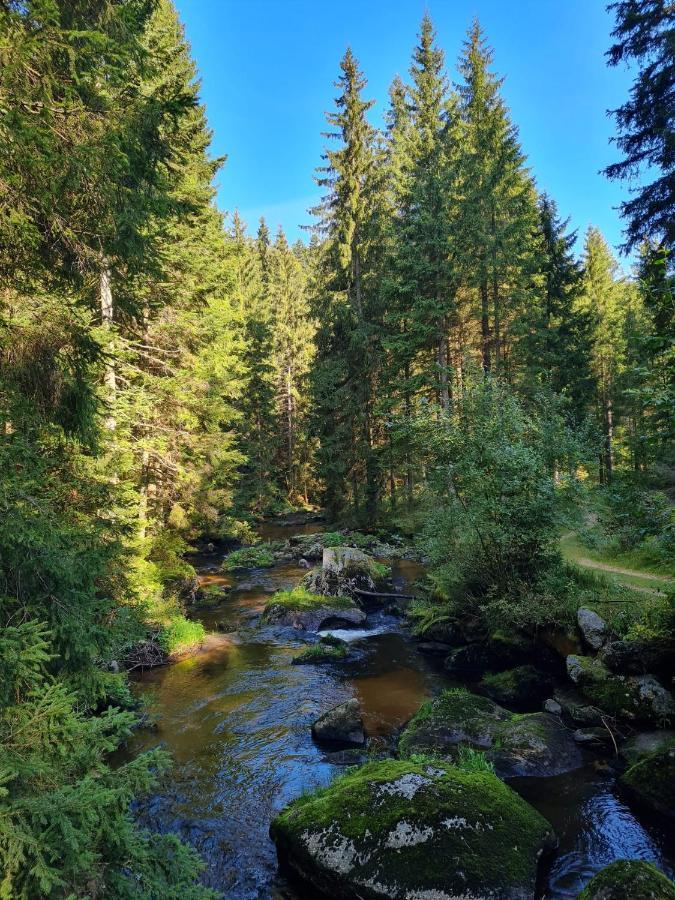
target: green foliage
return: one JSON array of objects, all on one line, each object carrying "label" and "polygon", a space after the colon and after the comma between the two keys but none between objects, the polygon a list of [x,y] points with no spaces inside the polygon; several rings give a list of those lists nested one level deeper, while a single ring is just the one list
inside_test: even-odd
[{"label": "green foliage", "polygon": [[266,609],[280,606],[291,610],[310,610],[317,607],[326,606],[338,609],[346,609],[355,607],[354,601],[349,597],[317,595],[312,593],[302,586],[298,586],[292,589],[283,591],[278,591],[266,602]]},{"label": "green foliage", "polygon": [[230,553],[225,559],[222,566],[224,571],[233,571],[237,569],[248,569],[266,567],[273,565],[275,560],[274,554],[268,546],[264,545],[255,545],[250,547],[245,547]]},{"label": "green foliage", "polygon": [[199,622],[189,620],[182,616],[177,616],[169,620],[160,633],[159,642],[162,648],[169,654],[178,653],[202,641],[206,633],[203,625]]},{"label": "green foliage", "polygon": [[3,749],[0,770],[0,863],[3,874],[0,889],[2,897],[60,897],[78,894],[131,898],[173,897],[206,898],[216,895],[193,884],[201,867],[197,857],[172,835],[158,836],[136,826],[128,806],[133,798],[152,789],[169,762],[163,751],[152,751],[113,769],[105,760],[129,736],[134,722],[134,715],[110,708],[93,718],[81,709],[78,699],[63,682],[49,677],[44,669],[51,656],[51,635],[44,625],[28,621],[18,627],[5,627],[0,635],[0,743]]},{"label": "green foliage", "polygon": [[309,646],[292,659],[293,664],[308,664],[344,660],[348,654],[348,648],[345,642],[330,644],[323,640],[320,642]]},{"label": "green foliage", "polygon": [[466,746],[460,746],[455,764],[462,770],[470,772],[488,772],[494,775],[494,767],[492,763],[486,759],[485,754],[470,747]]}]

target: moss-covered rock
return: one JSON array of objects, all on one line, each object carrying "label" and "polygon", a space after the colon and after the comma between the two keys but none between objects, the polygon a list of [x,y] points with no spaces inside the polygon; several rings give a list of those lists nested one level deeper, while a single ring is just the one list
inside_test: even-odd
[{"label": "moss-covered rock", "polygon": [[292,659],[292,664],[297,665],[315,664],[327,662],[338,662],[347,658],[348,654],[348,646],[346,642],[342,641],[338,644],[327,643],[321,642],[308,646],[299,654]]},{"label": "moss-covered rock", "polygon": [[287,591],[278,591],[268,600],[263,613],[263,621],[270,623],[290,626],[309,631],[318,631],[323,624],[342,622],[355,625],[364,623],[367,617],[353,599],[343,596],[325,596],[313,594],[301,586]]},{"label": "moss-covered rock", "polygon": [[521,711],[534,711],[540,708],[543,702],[550,694],[553,688],[553,683],[550,677],[538,670],[533,665],[524,665],[498,673],[485,675],[479,687],[482,692],[495,701],[510,708]]},{"label": "moss-covered rock", "polygon": [[658,751],[675,747],[675,729],[641,732],[634,735],[621,745],[620,754],[625,763],[630,766],[638,762],[646,756]]},{"label": "moss-covered rock", "polygon": [[583,757],[570,732],[563,726],[558,718],[547,713],[516,714],[508,711],[486,697],[477,696],[462,688],[444,691],[439,697],[424,704],[402,733],[399,743],[400,754],[408,755],[420,752],[455,758],[462,746],[484,751],[487,759],[493,763],[496,773],[502,777],[520,776],[549,776],[573,770],[583,765]]},{"label": "moss-covered rock", "polygon": [[248,569],[268,567],[273,566],[276,560],[274,552],[269,546],[263,545],[254,545],[231,552],[225,559],[222,565],[222,569],[227,572],[234,571],[241,569]]},{"label": "moss-covered rock", "polygon": [[344,775],[327,788],[294,801],[272,822],[271,831],[282,867],[300,877],[317,892],[341,900],[451,900],[455,898],[490,898],[494,900],[522,900],[533,897],[540,855],[554,843],[550,825],[518,795],[489,772],[468,772],[444,762],[389,761],[370,763]]},{"label": "moss-covered rock", "polygon": [[621,860],[611,864],[594,876],[579,896],[578,900],[675,900],[675,884],[651,864],[640,860]]},{"label": "moss-covered rock", "polygon": [[675,745],[647,755],[628,769],[619,779],[619,785],[632,801],[669,821],[675,821]]},{"label": "moss-covered rock", "polygon": [[610,642],[603,648],[599,655],[601,660],[611,671],[621,674],[638,675],[652,673],[666,676],[675,670],[675,640],[655,639],[653,640],[618,640]]},{"label": "moss-covered rock", "polygon": [[650,675],[630,676],[617,675],[610,672],[600,659],[576,655],[569,655],[566,662],[568,675],[580,691],[597,706],[610,715],[635,721],[662,726],[675,718],[675,703],[671,694],[657,679]]}]

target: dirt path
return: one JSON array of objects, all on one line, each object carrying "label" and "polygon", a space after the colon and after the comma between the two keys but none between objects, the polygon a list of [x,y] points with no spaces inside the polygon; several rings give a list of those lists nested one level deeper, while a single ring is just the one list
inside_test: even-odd
[{"label": "dirt path", "polygon": [[612,573],[640,578],[647,580],[651,580],[667,584],[672,584],[674,580],[666,576],[661,576],[636,570],[627,569],[596,561],[585,557],[580,557],[575,559],[578,564],[588,568],[596,569]]}]

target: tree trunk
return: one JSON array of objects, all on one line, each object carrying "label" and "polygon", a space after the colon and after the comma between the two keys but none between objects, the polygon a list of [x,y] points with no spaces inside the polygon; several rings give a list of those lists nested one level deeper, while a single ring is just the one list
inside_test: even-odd
[{"label": "tree trunk", "polygon": [[440,331],[437,352],[437,360],[439,371],[439,401],[442,412],[447,415],[450,411],[450,396],[448,372],[449,365],[448,350],[447,321],[444,316],[440,323]]},{"label": "tree trunk", "polygon": [[490,338],[489,307],[488,285],[487,280],[483,279],[480,286],[481,304],[481,348],[483,369],[487,373],[491,372]]},{"label": "tree trunk", "polygon": [[[104,260],[100,271],[99,286],[101,317],[104,328],[112,331],[114,320],[114,309],[111,282],[111,273],[106,261]],[[104,383],[106,390],[106,401],[113,410],[116,396],[116,376],[114,364],[112,360],[112,337],[106,350],[108,354],[105,366]],[[106,427],[113,432],[116,428],[116,420],[111,411],[105,422]]]},{"label": "tree trunk", "polygon": [[287,430],[287,471],[289,494],[293,492],[294,488],[293,458],[294,446],[293,396],[292,389],[292,374],[290,364],[286,370],[285,388],[286,398]]}]

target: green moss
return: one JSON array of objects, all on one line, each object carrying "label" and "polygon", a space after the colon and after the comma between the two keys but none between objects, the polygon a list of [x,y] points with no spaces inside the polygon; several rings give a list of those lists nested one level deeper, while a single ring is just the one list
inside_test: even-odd
[{"label": "green moss", "polygon": [[640,900],[675,900],[675,885],[652,864],[639,860],[622,860],[613,863],[597,874],[584,889],[577,900]]},{"label": "green moss", "polygon": [[238,569],[249,569],[273,566],[275,559],[274,554],[268,546],[252,546],[242,548],[229,554],[224,561],[222,567],[224,571],[232,571]]},{"label": "green moss", "polygon": [[346,658],[348,654],[347,644],[341,643],[337,645],[332,645],[323,643],[319,643],[311,645],[305,649],[297,656],[293,658],[292,663],[297,665],[336,661],[338,661]]},{"label": "green moss", "polygon": [[290,590],[278,591],[267,601],[265,609],[266,612],[273,608],[283,608],[287,610],[310,610],[321,607],[333,608],[338,610],[355,608],[356,604],[351,598],[342,596],[326,596],[312,593],[302,586],[298,586]]},{"label": "green moss", "polygon": [[[313,864],[302,835],[328,833],[331,840],[352,842],[358,852],[358,884],[368,884],[370,878],[401,886],[401,897],[408,886],[416,890],[462,888],[467,895],[479,889],[522,889],[533,884],[538,854],[550,829],[548,823],[527,803],[489,771],[468,771],[442,761],[391,760],[369,763],[343,775],[326,788],[292,802],[272,823],[271,835],[282,848],[288,848],[304,868],[310,872]],[[406,827],[428,831],[423,840],[398,847],[389,843],[389,838],[403,822]],[[406,780],[415,782],[412,793],[397,788]],[[448,860],[456,860],[456,866],[448,866]]]},{"label": "green moss", "polygon": [[661,815],[675,820],[675,746],[649,754],[628,769],[619,780],[620,785],[636,800]]},{"label": "green moss", "polygon": [[[423,728],[429,737],[432,747],[435,743],[434,738],[434,731],[442,732],[449,723],[462,723],[468,736],[478,736],[486,722],[495,720],[495,704],[487,698],[476,695],[463,688],[453,688],[445,691],[434,699],[424,703],[408,724],[399,741],[399,753],[406,755],[415,749],[418,731]],[[440,749],[440,745],[436,744],[436,749]]]}]

